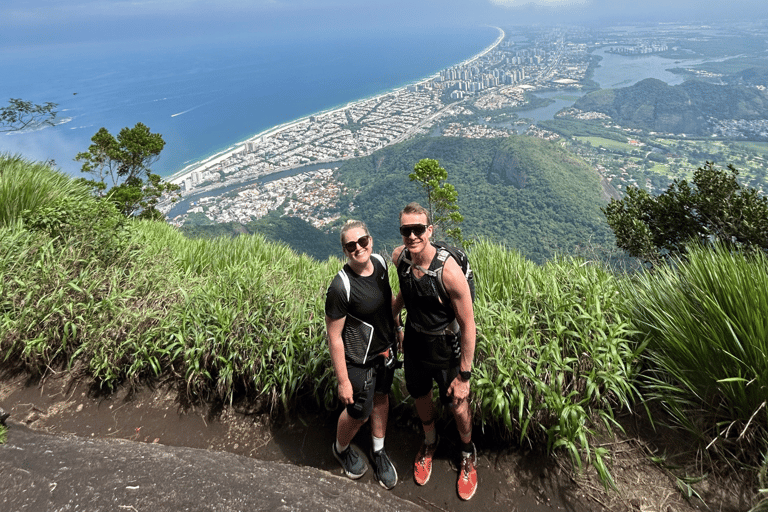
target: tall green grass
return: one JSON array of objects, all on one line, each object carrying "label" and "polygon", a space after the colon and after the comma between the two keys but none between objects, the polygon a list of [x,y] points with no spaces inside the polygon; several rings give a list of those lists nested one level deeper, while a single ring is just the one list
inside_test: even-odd
[{"label": "tall green grass", "polygon": [[[336,405],[334,375],[325,340],[324,305],[326,287],[343,262],[335,258],[321,263],[257,236],[207,240],[186,238],[169,224],[132,220],[124,230],[121,223],[98,221],[106,212],[93,198],[73,200],[52,195],[37,202],[33,210],[18,203],[8,216],[24,220],[0,229],[0,352],[6,363],[22,364],[30,371],[42,373],[53,367],[66,367],[106,388],[153,379],[175,382],[190,399],[229,400],[246,396],[273,411],[289,411],[299,399],[308,399],[329,407]],[[479,331],[474,410],[479,423],[530,445],[545,443],[552,450],[566,450],[578,466],[589,460],[608,478],[603,451],[589,444],[597,420],[611,428],[614,408],[631,406],[638,348],[628,341],[629,329],[615,278],[600,267],[574,260],[559,260],[541,267],[500,246],[480,241],[472,250],[472,264],[478,274],[476,316]],[[390,281],[397,287],[396,272],[391,268]],[[22,172],[12,179],[24,183]]]},{"label": "tall green grass", "polygon": [[763,252],[747,255],[717,245],[711,248],[692,247],[685,262],[678,262],[675,267],[664,267],[651,274],[644,274],[624,285],[632,299],[633,315],[648,344],[646,355],[648,396],[657,399],[669,412],[675,423],[703,442],[711,451],[738,456],[756,464],[766,448],[768,429],[768,289],[768,260]]},{"label": "tall green grass", "polygon": [[0,345],[5,360],[25,365],[29,371],[41,373],[52,367],[77,363],[77,369],[108,385],[121,379],[124,374],[122,367],[130,362],[134,352],[129,349],[143,343],[142,336],[147,326],[157,322],[163,315],[168,303],[179,299],[174,293],[173,276],[161,262],[142,262],[136,253],[130,253],[131,258],[115,260],[111,265],[105,265],[77,244],[63,244],[57,239],[18,228],[7,227],[0,229]]},{"label": "tall green grass", "polygon": [[47,164],[31,162],[18,155],[0,154],[0,226],[7,226],[21,220],[22,212],[29,210],[34,210],[40,206],[65,197],[77,200],[85,200],[89,198],[88,188],[76,182],[66,175],[51,169]]},{"label": "tall green grass", "polygon": [[619,292],[617,279],[602,266],[572,259],[559,259],[540,266],[527,261],[517,253],[495,244],[481,242],[472,247],[471,257],[476,273],[478,295],[475,306],[479,334],[477,355],[479,378],[474,382],[475,406],[481,422],[502,427],[521,442],[533,445],[545,442],[550,450],[562,449],[569,453],[575,465],[580,467],[585,460],[591,462],[607,482],[611,479],[604,459],[608,452],[589,443],[598,421],[610,429],[615,428],[614,409],[631,408],[637,394],[633,383],[638,371],[637,361],[642,347],[631,341],[632,331],[623,296]]},{"label": "tall green grass", "polygon": [[331,381],[330,360],[325,347],[323,312],[325,290],[340,261],[319,263],[305,256],[297,255],[283,244],[267,243],[261,236],[246,236],[208,240],[187,239],[170,226],[156,223],[142,223],[142,231],[148,252],[170,260],[187,282],[197,283],[189,288],[185,301],[170,309],[159,328],[164,343],[153,349],[153,359],[169,361],[174,373],[183,379],[190,393],[207,397],[216,396],[232,399],[234,392],[246,392],[268,397],[271,406],[280,405],[286,408],[300,395],[310,391],[324,403],[332,403],[334,388]]}]

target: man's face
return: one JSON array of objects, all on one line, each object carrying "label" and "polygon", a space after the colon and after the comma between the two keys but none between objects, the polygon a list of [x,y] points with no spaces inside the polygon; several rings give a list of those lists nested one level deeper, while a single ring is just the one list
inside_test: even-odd
[{"label": "man's face", "polygon": [[402,214],[400,220],[400,229],[405,247],[412,253],[420,253],[429,243],[429,239],[432,233],[432,226],[427,226],[427,218],[426,214],[417,213],[413,214]]}]

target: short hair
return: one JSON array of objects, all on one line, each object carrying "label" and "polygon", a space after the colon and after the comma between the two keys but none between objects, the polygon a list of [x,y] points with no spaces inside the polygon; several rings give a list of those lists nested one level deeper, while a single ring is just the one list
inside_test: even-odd
[{"label": "short hair", "polygon": [[346,232],[352,229],[359,228],[363,229],[368,237],[370,235],[369,230],[364,222],[359,220],[350,219],[345,222],[341,229],[340,238],[341,245],[343,250],[344,242],[344,236]]},{"label": "short hair", "polygon": [[403,214],[425,214],[427,223],[426,221],[427,226],[431,225],[431,221],[429,211],[416,202],[412,202],[407,204],[399,214],[399,220],[402,221]]}]

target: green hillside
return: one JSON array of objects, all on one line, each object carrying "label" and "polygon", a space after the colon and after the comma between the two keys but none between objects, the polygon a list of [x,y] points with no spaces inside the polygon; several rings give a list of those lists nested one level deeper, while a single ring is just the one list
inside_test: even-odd
[{"label": "green hillside", "polygon": [[460,208],[465,218],[462,229],[465,237],[490,239],[520,251],[524,256],[536,262],[543,262],[557,253],[571,254],[585,244],[612,246],[613,239],[600,208],[606,202],[602,199],[599,176],[581,160],[554,143],[530,137],[514,136],[506,139],[422,138],[381,150],[369,157],[348,162],[338,170],[338,179],[357,192],[353,202],[354,208],[350,215],[365,220],[377,239],[391,247],[401,244],[397,231],[399,210],[410,200],[426,203],[420,188],[408,180],[408,175],[421,158],[435,158],[448,171],[448,180],[458,191]]},{"label": "green hillside", "polygon": [[[415,164],[423,158],[437,159],[448,172],[448,180],[458,191],[460,209],[465,218],[462,228],[465,237],[491,240],[515,249],[528,259],[540,264],[556,254],[581,254],[584,248],[614,250],[614,240],[600,208],[605,205],[598,174],[581,159],[554,143],[527,136],[513,136],[505,139],[475,139],[444,137],[421,137],[382,149],[369,156],[347,161],[337,171],[336,177],[351,192],[340,198],[338,206],[344,218],[357,218],[366,222],[379,246],[389,250],[402,243],[397,231],[399,210],[410,201],[427,202],[420,187],[407,178]],[[181,230],[189,236],[206,238],[258,233],[270,240],[288,243],[294,250],[322,259],[339,254],[337,230],[322,231],[297,218],[281,217],[273,211],[269,216],[243,225],[235,223],[185,226]]]},{"label": "green hillside", "polygon": [[671,86],[660,80],[648,78],[626,88],[602,90],[585,95],[574,104],[574,108],[584,111],[597,111],[608,115],[620,125],[658,132],[706,135],[710,133],[707,120],[711,118],[723,120],[732,119],[743,119],[747,120],[764,119],[768,117],[768,94],[756,88],[739,85],[718,85],[698,80],[689,80],[679,85]]},{"label": "green hillside", "polygon": [[295,217],[281,216],[278,211],[274,211],[264,217],[250,222],[245,225],[235,222],[216,224],[186,224],[180,228],[187,237],[210,239],[221,237],[232,237],[243,235],[259,234],[272,241],[285,243],[298,252],[311,256],[318,260],[323,260],[332,255],[341,256],[338,233],[327,233],[318,229],[301,219]]}]

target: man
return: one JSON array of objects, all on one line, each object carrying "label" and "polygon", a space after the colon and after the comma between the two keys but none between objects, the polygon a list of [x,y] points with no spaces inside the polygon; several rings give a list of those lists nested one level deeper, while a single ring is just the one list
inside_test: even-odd
[{"label": "man", "polygon": [[[428,212],[417,203],[409,203],[400,214],[400,230],[404,244],[393,251],[392,259],[398,267],[400,291],[396,299],[396,306],[404,305],[407,311],[407,321],[403,343],[406,387],[412,397],[423,426],[425,439],[417,455],[414,466],[414,479],[418,485],[425,485],[431,476],[432,460],[439,440],[435,430],[435,412],[432,397],[433,382],[437,381],[441,401],[451,409],[455,418],[461,443],[461,461],[457,486],[459,497],[464,500],[470,499],[477,489],[476,451],[472,441],[472,420],[469,407],[470,382],[476,339],[476,331],[470,287],[459,265],[452,257],[440,258],[438,249],[429,242],[433,232]],[[438,279],[442,279],[447,298],[442,296]],[[442,266],[442,275],[437,271]]]}]

